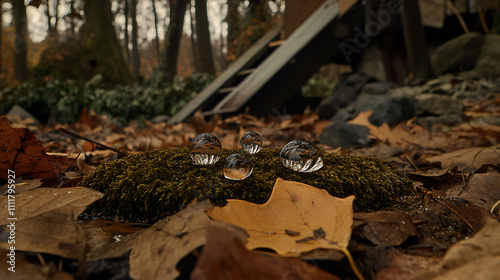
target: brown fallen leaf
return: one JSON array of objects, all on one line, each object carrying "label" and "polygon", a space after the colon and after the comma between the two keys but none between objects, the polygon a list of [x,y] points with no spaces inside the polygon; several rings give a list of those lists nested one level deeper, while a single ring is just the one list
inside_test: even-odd
[{"label": "brown fallen leaf", "polygon": [[24,128],[14,128],[10,126],[9,121],[6,116],[0,116],[0,169],[2,172],[0,175],[0,181],[7,180],[8,176],[7,170],[11,170],[15,172],[16,178],[22,177],[26,179],[55,179],[74,162],[74,159],[58,156],[51,156],[47,155],[40,141],[36,138],[35,134]]},{"label": "brown fallen leaf", "polygon": [[455,167],[459,168],[457,170],[461,172],[475,172],[484,165],[497,164],[500,162],[500,145],[495,145],[497,146],[487,147],[471,148],[463,149],[428,158],[427,161],[430,163],[440,163],[442,169],[450,169]]},{"label": "brown fallen leaf", "polygon": [[[353,220],[353,210],[352,206],[354,195],[343,199],[333,197],[324,190],[318,189],[302,183],[288,181],[278,178],[268,201],[264,204],[260,205],[244,201],[229,199],[226,207],[216,207],[206,212],[211,218],[233,224],[246,229],[250,235],[247,246],[251,250],[258,248],[268,248],[272,249],[282,256],[298,257],[318,249],[330,249],[345,252],[351,235],[351,227]],[[287,234],[290,230],[299,233],[294,235]]]},{"label": "brown fallen leaf", "polygon": [[[82,256],[85,246],[85,237],[82,230],[78,225],[76,221],[77,216],[90,204],[103,196],[101,193],[91,189],[80,187],[62,189],[46,188],[35,189],[13,196],[0,196],[0,202],[2,206],[0,214],[0,232],[9,233],[15,226],[15,242],[10,245],[8,235],[0,235],[0,248],[7,249],[14,245],[17,250],[23,251],[48,253],[68,258],[77,259]],[[15,201],[15,209],[8,208],[8,200]],[[9,215],[12,210],[14,215]],[[17,220],[9,220],[13,218]]]},{"label": "brown fallen leaf", "polygon": [[433,200],[449,209],[459,216],[469,227],[469,228],[475,232],[477,232],[483,227],[486,220],[490,215],[485,209],[477,206],[471,203],[467,203],[458,198],[448,197],[444,192],[433,190],[435,191],[423,191],[427,194],[424,198],[426,205],[431,205],[430,201],[431,197]]},{"label": "brown fallen leaf", "polygon": [[44,266],[39,265],[32,263],[28,261],[20,254],[16,254],[15,259],[15,265],[14,272],[8,270],[10,266],[9,262],[10,257],[8,255],[10,252],[10,250],[5,250],[0,248],[0,279],[17,280],[75,280],[69,273],[59,270],[56,266],[58,265],[51,263],[49,263]]},{"label": "brown fallen leaf", "polygon": [[417,236],[417,230],[412,221],[411,217],[403,212],[397,211],[379,211],[371,213],[354,213],[355,224],[359,225],[354,229],[351,237],[361,243],[369,243],[369,245],[382,246],[398,246],[405,242],[408,238]]},{"label": "brown fallen leaf", "polygon": [[500,173],[490,172],[486,173],[477,173],[470,175],[469,179],[464,182],[463,181],[446,190],[446,194],[451,197],[457,197],[471,202],[488,210],[498,201],[500,200],[500,188],[498,187],[500,184]]},{"label": "brown fallen leaf", "polygon": [[262,280],[281,279],[311,279],[340,280],[340,278],[324,271],[315,266],[297,259],[263,255],[254,251],[248,251],[243,244],[247,241],[240,238],[229,231],[218,226],[209,225],[206,230],[206,235],[207,243],[204,248],[191,275],[191,280],[212,279],[217,279],[221,280],[228,279]]},{"label": "brown fallen leaf", "polygon": [[412,255],[404,254],[396,250],[391,251],[396,252],[392,258],[391,264],[386,264],[384,268],[377,272],[376,276],[372,279],[377,280],[407,280],[408,278],[416,273],[427,270],[438,263],[439,259],[435,257]]},{"label": "brown fallen leaf", "polygon": [[[39,179],[30,180],[22,181],[19,179],[20,180],[16,180],[15,187],[15,193],[17,194],[33,189],[40,187],[42,184],[41,180]],[[8,189],[9,184],[5,184],[5,185],[0,187],[0,194],[5,195],[7,195],[9,188]]]},{"label": "brown fallen leaf", "polygon": [[410,278],[410,280],[443,280],[447,279],[466,280],[472,279],[491,280],[498,279],[500,263],[500,223],[493,219],[489,219],[483,229],[470,239],[461,241],[449,248],[442,261],[437,265],[429,269]]},{"label": "brown fallen leaf", "polygon": [[130,276],[135,279],[144,279],[148,280],[157,279],[176,279],[180,274],[177,265],[181,259],[206,243],[206,238],[205,229],[210,223],[225,224],[223,226],[239,235],[246,235],[245,231],[231,225],[213,221],[206,215],[205,211],[213,206],[209,201],[193,204],[167,219],[158,222],[149,228],[132,235],[124,241],[116,243],[112,246],[105,246],[99,250],[88,256],[90,261],[105,258],[110,258],[120,256],[127,251],[131,249],[130,258]]}]

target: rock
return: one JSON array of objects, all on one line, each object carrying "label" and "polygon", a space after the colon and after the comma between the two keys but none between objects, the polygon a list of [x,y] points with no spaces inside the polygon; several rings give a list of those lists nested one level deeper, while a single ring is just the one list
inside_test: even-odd
[{"label": "rock", "polygon": [[366,84],[362,91],[362,94],[379,95],[383,95],[387,93],[391,88],[395,86],[393,83],[383,82],[373,82],[375,83],[370,83]]},{"label": "rock", "polygon": [[[438,76],[448,72],[456,72],[473,69],[475,65],[479,55],[478,49],[487,44],[483,45],[485,38],[482,34],[475,32],[470,32],[457,37],[448,41],[436,49],[431,56],[431,63],[434,73]],[[496,48],[493,44],[490,48]]]},{"label": "rock", "polygon": [[415,116],[415,102],[411,97],[401,96],[361,94],[355,102],[346,108],[338,112],[332,119],[334,121],[346,121],[355,118],[360,112],[371,111],[373,112],[369,119],[372,124],[378,126],[382,125],[383,123],[392,124],[403,120],[407,120]]},{"label": "rock", "polygon": [[484,42],[479,53],[474,69],[478,73],[484,75],[491,75],[494,77],[500,76],[500,34],[490,34],[485,36]]},{"label": "rock", "polygon": [[28,119],[29,119],[31,125],[40,126],[40,122],[32,115],[23,108],[17,105],[14,105],[6,115],[10,122],[24,121]]},{"label": "rock", "polygon": [[460,102],[453,98],[449,96],[436,94],[430,94],[425,93],[414,97],[417,101],[419,111],[420,114],[441,115],[463,115],[463,106]]},{"label": "rock", "polygon": [[374,139],[369,138],[370,132],[368,127],[341,122],[335,122],[324,129],[322,133],[319,138],[321,143],[328,145],[332,147],[340,147],[347,148],[352,146],[365,145],[371,143]]},{"label": "rock", "polygon": [[151,120],[151,122],[155,124],[162,123],[166,123],[170,120],[170,116],[164,115],[160,115],[153,117]]},{"label": "rock", "polygon": [[429,130],[433,130],[433,126],[438,125],[442,125],[446,126],[451,127],[458,125],[462,122],[462,118],[461,116],[456,114],[451,114],[453,115],[433,116],[427,116],[418,118],[418,123],[423,126],[424,126]]},{"label": "rock", "polygon": [[347,106],[357,98],[361,91],[367,83],[375,81],[375,79],[361,72],[353,73],[345,74],[341,75],[340,80],[333,89],[333,93],[318,106],[317,112],[320,117],[326,119],[331,118],[339,109]]}]

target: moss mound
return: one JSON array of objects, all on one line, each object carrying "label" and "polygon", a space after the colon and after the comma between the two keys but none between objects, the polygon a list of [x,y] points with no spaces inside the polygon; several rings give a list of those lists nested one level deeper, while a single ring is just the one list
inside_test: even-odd
[{"label": "moss mound", "polygon": [[277,177],[300,182],[326,190],[334,196],[341,197],[355,195],[354,211],[373,211],[391,205],[396,197],[414,193],[411,181],[387,162],[376,158],[323,153],[324,164],[323,168],[313,173],[298,173],[284,167],[281,163],[279,156],[280,149],[264,149],[256,155],[248,155],[254,167],[252,175],[243,181],[234,181],[225,179],[222,171],[225,159],[229,154],[241,152],[237,150],[224,149],[221,158],[216,164],[208,166],[194,165],[189,156],[189,149],[178,149],[156,150],[152,152],[133,155],[100,165],[95,171],[84,178],[80,184],[107,194],[104,198],[94,203],[89,210],[92,215],[97,215],[151,223],[181,210],[195,198],[199,200],[209,199],[216,205],[224,205],[227,199],[240,199],[256,203],[267,202]]}]

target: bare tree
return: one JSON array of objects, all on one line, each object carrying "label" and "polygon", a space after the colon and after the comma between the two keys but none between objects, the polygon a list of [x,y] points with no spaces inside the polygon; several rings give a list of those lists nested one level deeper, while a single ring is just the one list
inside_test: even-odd
[{"label": "bare tree", "polygon": [[152,7],[154,19],[155,37],[156,52],[158,61],[159,61],[160,57],[160,48],[159,41],[158,24],[158,20],[156,8],[156,1],[154,0],[152,0]]},{"label": "bare tree", "polygon": [[26,41],[27,33],[27,25],[26,8],[23,1],[16,0],[12,0],[13,18],[15,29],[16,38],[15,36],[14,55],[14,65],[15,77],[20,81],[27,81],[27,39]]},{"label": "bare tree", "polygon": [[[2,39],[3,21],[3,10],[2,6],[3,0],[0,0],[0,51],[2,48]],[[2,59],[0,55],[0,75],[1,75],[3,71],[2,66]]]},{"label": "bare tree", "polygon": [[133,73],[133,77],[134,81],[137,81],[140,75],[140,59],[138,47],[138,34],[137,13],[137,0],[131,0],[131,9],[132,31],[132,57]]},{"label": "bare tree", "polygon": [[193,59],[195,70],[196,72],[200,71],[199,59],[198,58],[197,40],[195,39],[196,35],[196,29],[195,22],[196,22],[195,18],[193,14],[193,7],[192,2],[194,1],[189,1],[189,7],[188,7],[190,18],[190,24],[191,32],[190,36],[192,49],[193,55]]},{"label": "bare tree", "polygon": [[208,73],[214,75],[215,73],[213,54],[212,51],[210,37],[208,22],[207,7],[207,0],[195,0],[196,26],[199,58],[200,66],[200,72],[204,73]]},{"label": "bare tree", "polygon": [[169,1],[170,5],[170,21],[165,38],[165,54],[164,67],[165,71],[169,78],[173,78],[177,73],[177,65],[180,42],[181,38],[184,21],[184,17],[186,10],[188,0],[178,0],[174,1]]},{"label": "bare tree", "polygon": [[124,38],[125,43],[124,41],[125,50],[127,61],[128,62],[130,63],[131,59],[130,55],[129,42],[129,23],[129,0],[125,0],[124,3],[124,13],[125,19]]},{"label": "bare tree", "polygon": [[85,55],[85,60],[87,64],[89,74],[92,75],[99,73],[105,77],[107,82],[116,83],[130,83],[130,71],[125,59],[113,25],[113,19],[110,0],[85,0],[84,5],[85,22],[80,30],[81,42],[83,46]]},{"label": "bare tree", "polygon": [[[45,5],[45,12],[47,17],[48,31],[48,36],[50,37],[57,38],[58,34],[57,28],[59,19],[59,15],[58,10],[60,2],[60,0],[50,1],[51,0],[46,0]],[[52,8],[51,7],[51,3],[53,3]],[[52,24],[52,19],[54,19],[54,21]],[[53,15],[51,11],[51,10],[53,10]]]}]

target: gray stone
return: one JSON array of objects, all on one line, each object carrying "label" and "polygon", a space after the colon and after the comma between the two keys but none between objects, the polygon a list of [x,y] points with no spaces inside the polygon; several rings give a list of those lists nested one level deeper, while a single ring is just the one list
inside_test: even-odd
[{"label": "gray stone", "polygon": [[472,125],[487,125],[500,126],[500,117],[498,116],[493,116],[485,115],[487,116],[482,116],[476,117],[472,119],[467,123],[470,123]]},{"label": "gray stone", "polygon": [[470,32],[452,39],[440,46],[434,51],[430,58],[433,71],[438,76],[448,72],[457,72],[474,68],[479,55],[479,50],[482,46],[485,38],[482,34],[475,32]]},{"label": "gray stone", "polygon": [[151,122],[155,124],[162,123],[166,123],[170,120],[170,116],[164,115],[160,115],[153,117],[151,120]]},{"label": "gray stone", "polygon": [[423,126],[430,130],[433,130],[433,126],[438,125],[444,125],[450,127],[452,127],[458,125],[463,122],[462,121],[462,117],[460,115],[452,114],[453,115],[433,116],[427,116],[418,118],[418,123]]},{"label": "gray stone", "polygon": [[484,75],[491,75],[494,77],[500,76],[500,34],[490,34],[485,36],[484,42],[479,53],[474,69],[478,73]]},{"label": "gray stone", "polygon": [[334,121],[346,121],[355,118],[359,113],[367,111],[372,111],[372,114],[368,120],[374,125],[379,126],[385,123],[390,125],[403,120],[407,120],[415,116],[415,110],[414,101],[411,97],[399,96],[373,95],[361,94],[355,102],[346,108],[338,111],[336,115],[331,119]]},{"label": "gray stone", "polygon": [[40,126],[40,122],[32,115],[23,108],[17,105],[14,105],[6,115],[8,119],[12,122],[19,120],[19,121],[29,119],[33,120],[32,124],[30,125]]},{"label": "gray stone", "polygon": [[463,115],[463,105],[458,101],[454,98],[449,96],[436,94],[422,94],[414,97],[417,101],[419,111],[420,110],[419,114],[442,115]]},{"label": "gray stone", "polygon": [[363,89],[361,94],[378,95],[382,95],[386,94],[389,90],[395,86],[393,83],[383,82],[376,82],[372,83],[367,83]]},{"label": "gray stone", "polygon": [[327,119],[332,117],[338,110],[347,106],[354,101],[361,92],[363,88],[367,83],[375,81],[375,79],[361,72],[357,72],[355,73],[344,74],[340,76],[340,81],[336,84],[330,97],[322,101],[317,110],[318,115],[322,118]]},{"label": "gray stone", "polygon": [[374,139],[369,138],[370,134],[369,128],[363,126],[345,123],[343,122],[337,122],[332,124],[325,128],[319,138],[321,143],[328,145],[335,148],[337,147],[348,148],[353,146],[366,145],[372,142]]}]

